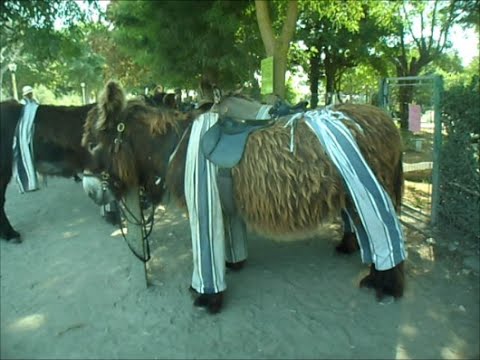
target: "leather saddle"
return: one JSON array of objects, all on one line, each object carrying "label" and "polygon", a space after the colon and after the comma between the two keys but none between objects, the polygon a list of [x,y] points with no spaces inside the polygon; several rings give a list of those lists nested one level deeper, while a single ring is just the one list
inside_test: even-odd
[{"label": "leather saddle", "polygon": [[250,133],[259,129],[272,125],[275,120],[254,120],[238,121],[228,117],[224,117],[219,119],[203,136],[201,140],[200,146],[203,153],[206,158],[220,167],[231,168],[237,165],[240,161],[243,155],[247,140]]},{"label": "leather saddle", "polygon": [[275,105],[269,108],[268,113],[263,109],[257,113],[257,118],[260,113],[260,119],[244,119],[245,113],[241,114],[234,110],[235,106],[219,106],[219,119],[203,136],[200,143],[201,150],[207,159],[220,167],[227,168],[231,168],[237,165],[242,159],[248,137],[251,133],[258,130],[272,125],[279,117],[291,115],[298,112],[306,111],[307,102],[302,102],[294,106],[289,105],[283,101],[277,101]]}]

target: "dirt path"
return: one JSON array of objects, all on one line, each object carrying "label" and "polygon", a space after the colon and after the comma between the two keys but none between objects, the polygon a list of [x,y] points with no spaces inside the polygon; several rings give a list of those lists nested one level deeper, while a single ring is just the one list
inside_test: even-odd
[{"label": "dirt path", "polygon": [[58,358],[65,359],[206,358],[211,359],[246,358],[411,359],[458,359],[479,357],[479,298],[478,249],[465,251],[460,239],[435,239],[436,244],[429,244],[424,237],[408,232],[407,288],[404,298],[396,302],[377,303],[372,292],[357,287],[358,281],[367,273],[367,267],[361,263],[359,253],[345,258],[334,254],[333,247],[339,239],[339,225],[328,226],[314,239],[297,242],[277,242],[251,235],[249,239],[250,254],[247,265],[242,271],[227,274],[229,286],[224,310],[214,317],[194,307],[188,291],[191,274],[191,256],[189,230],[186,218],[178,211],[158,209],[160,217],[151,235],[153,258],[149,264],[150,287],[146,288],[142,265],[129,251],[118,232],[99,216],[99,209],[84,194],[79,183],[62,179],[49,179],[48,187],[28,195],[20,195],[14,183],[7,190],[7,211],[14,227],[23,234],[23,244],[11,244],[0,240],[1,333],[0,338],[1,358],[36,359]]}]

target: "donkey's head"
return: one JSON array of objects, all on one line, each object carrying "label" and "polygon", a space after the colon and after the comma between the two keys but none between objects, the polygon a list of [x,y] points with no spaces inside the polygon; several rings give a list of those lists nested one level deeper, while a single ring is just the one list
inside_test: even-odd
[{"label": "donkey's head", "polygon": [[170,109],[150,106],[139,100],[127,100],[123,90],[117,82],[111,80],[106,86],[97,106],[89,112],[84,128],[82,144],[92,154],[92,160],[86,167],[84,179],[84,188],[88,195],[98,204],[104,204],[121,197],[132,187],[142,187],[154,203],[160,201],[164,191],[164,182],[169,158],[176,146],[183,131],[193,119],[196,114],[192,113],[184,113]]}]

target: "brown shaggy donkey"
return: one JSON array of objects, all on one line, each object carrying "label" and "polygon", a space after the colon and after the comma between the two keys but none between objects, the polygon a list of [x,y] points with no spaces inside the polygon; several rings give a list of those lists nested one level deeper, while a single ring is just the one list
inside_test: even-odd
[{"label": "brown shaggy donkey", "polygon": [[[315,135],[303,121],[299,122],[294,137],[296,149],[290,152],[291,135],[290,128],[284,126],[288,118],[280,118],[272,125],[250,133],[242,159],[232,170],[234,200],[249,229],[271,237],[288,235],[292,237],[303,238],[311,235],[322,223],[334,219],[352,201],[348,195],[340,175]],[[141,186],[158,201],[163,193],[163,187],[157,184],[166,180],[166,186],[180,204],[185,205],[184,177],[186,157],[191,120],[199,115],[200,111],[188,114],[156,109],[134,102],[127,102],[122,89],[116,82],[109,82],[96,110],[91,112],[85,126],[83,145],[89,148],[96,163],[90,170],[95,174],[108,173],[110,177],[110,188],[117,198],[123,196],[128,189],[134,186]],[[381,109],[367,105],[342,104],[334,107],[354,121],[343,121],[355,138],[366,161],[398,210],[400,206],[403,187],[401,139],[392,119]],[[370,274],[362,280],[360,285],[375,288],[378,297],[388,294],[398,297],[403,295],[404,284],[403,261],[391,269],[379,272],[372,263]],[[218,312],[222,306],[223,292],[198,295],[196,305],[206,306],[211,312]],[[354,234],[347,232],[337,250],[349,253],[357,247]],[[101,191],[96,192],[88,191],[97,203],[108,197],[98,195]],[[242,99],[259,108],[261,104]],[[216,108],[222,114],[222,101]]]},{"label": "brown shaggy donkey", "polygon": [[[35,129],[33,141],[36,171],[45,175],[51,175],[67,177],[75,177],[83,171],[85,164],[89,158],[89,152],[81,146],[82,129],[88,112],[95,104],[80,106],[67,106],[39,105],[35,117]],[[23,105],[15,100],[0,102],[1,121],[0,127],[0,237],[10,240],[19,241],[21,236],[11,225],[5,213],[5,195],[6,189],[12,177],[12,169],[13,155],[12,148],[15,130],[23,111]]]}]

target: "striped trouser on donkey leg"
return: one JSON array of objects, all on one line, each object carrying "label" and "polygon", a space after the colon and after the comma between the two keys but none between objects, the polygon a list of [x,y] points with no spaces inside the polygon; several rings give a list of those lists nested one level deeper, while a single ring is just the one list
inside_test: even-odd
[{"label": "striped trouser on donkey leg", "polygon": [[193,124],[187,152],[185,176],[185,192],[191,230],[193,259],[192,289],[201,295],[195,301],[195,305],[207,307],[210,312],[218,312],[222,304],[222,292],[226,289],[225,272],[225,260],[232,262],[237,262],[245,260],[246,256],[245,236],[241,236],[241,232],[235,232],[235,229],[239,227],[239,220],[234,216],[227,216],[226,223],[234,228],[234,233],[240,234],[240,236],[228,237],[229,241],[225,242],[225,235],[230,233],[231,227],[225,230],[223,214],[217,183],[218,168],[207,159],[199,149],[201,136],[218,120],[218,114],[206,113],[199,117]]},{"label": "striped trouser on donkey leg", "polygon": [[233,186],[233,181],[230,169],[220,168],[217,175],[217,186],[220,193],[225,231],[225,241],[226,249],[225,257],[228,267],[233,270],[237,270],[241,269],[248,255],[247,244],[246,240],[247,234],[246,225],[243,219],[238,212],[234,199]]},{"label": "striped trouser on donkey leg", "polygon": [[[323,147],[342,176],[352,203],[342,214],[346,230],[355,233],[360,249],[363,263],[371,264],[369,275],[361,281],[359,285],[375,288],[379,300],[386,294],[398,297],[403,296],[404,279],[403,263],[407,256],[404,244],[404,234],[391,199],[365,160],[353,136],[342,121],[352,121],[345,114],[327,109],[320,109],[305,113],[305,119],[307,124],[317,136]],[[352,221],[356,216],[361,221]]]}]

